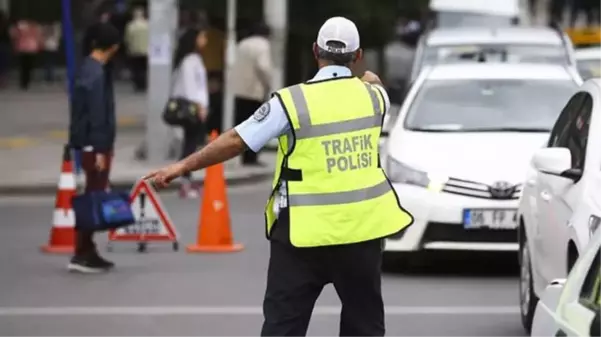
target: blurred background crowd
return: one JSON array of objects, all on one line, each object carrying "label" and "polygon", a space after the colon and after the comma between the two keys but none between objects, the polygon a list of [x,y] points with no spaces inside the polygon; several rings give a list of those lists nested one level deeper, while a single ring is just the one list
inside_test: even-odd
[{"label": "blurred background crowd", "polygon": [[[315,71],[308,46],[314,39],[314,33],[323,19],[333,15],[347,16],[357,23],[362,34],[362,46],[368,50],[366,61],[370,67],[380,71],[386,80],[405,76],[411,63],[412,53],[420,35],[433,15],[428,9],[429,0],[377,0],[377,6],[368,0],[327,1],[308,0],[290,0],[289,7],[288,31],[285,64],[285,83],[294,83],[305,79]],[[61,22],[61,0],[0,0],[0,88],[8,85],[8,78],[14,78],[21,89],[27,90],[33,81],[51,83],[64,80],[64,58]],[[96,22],[111,22],[121,33],[125,44],[115,62],[114,72],[116,81],[131,81],[136,91],[143,92],[146,88],[147,49],[149,31],[147,18],[148,0],[72,0],[72,8],[75,39],[82,56],[87,52],[86,37]],[[208,44],[203,51],[203,59],[209,75],[212,93],[216,95],[221,92],[225,40],[226,1],[196,0],[180,0],[179,27],[180,34],[200,23],[209,25]],[[566,26],[575,26],[580,18],[585,20],[587,25],[596,25],[599,21],[599,0],[523,0],[530,17],[544,17],[546,21],[564,22]],[[263,0],[247,0],[238,2],[237,25],[239,41],[254,33],[252,28],[263,21]],[[211,102],[220,102],[217,96]]]}]

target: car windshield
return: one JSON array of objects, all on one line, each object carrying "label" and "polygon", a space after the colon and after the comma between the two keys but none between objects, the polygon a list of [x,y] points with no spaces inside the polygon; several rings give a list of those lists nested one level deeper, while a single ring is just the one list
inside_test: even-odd
[{"label": "car windshield", "polygon": [[526,45],[522,44],[506,45],[474,44],[468,44],[466,45],[443,45],[427,47],[424,52],[422,66],[446,63],[485,61],[487,62],[534,63],[559,64],[563,65],[569,63],[567,55],[562,46],[540,45]]},{"label": "car windshield", "polygon": [[405,119],[405,128],[416,131],[481,132],[487,131],[548,132],[554,124],[559,114],[573,93],[577,90],[577,85],[571,80],[469,80],[427,80],[420,89]]},{"label": "car windshield", "polygon": [[577,66],[578,70],[583,79],[587,79],[595,77],[601,77],[601,60],[597,59],[592,59],[590,60],[577,60]]}]

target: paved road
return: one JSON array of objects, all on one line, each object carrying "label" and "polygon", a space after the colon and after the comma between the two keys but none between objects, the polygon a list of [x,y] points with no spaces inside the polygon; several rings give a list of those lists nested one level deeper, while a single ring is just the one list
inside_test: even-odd
[{"label": "paved road", "polygon": [[[264,238],[261,210],[269,188],[267,182],[230,189],[229,196],[235,239],[245,245],[245,251],[224,255],[194,255],[172,251],[169,245],[153,244],[145,255],[136,253],[134,245],[120,243],[107,256],[119,264],[114,272],[102,275],[74,275],[65,272],[66,257],[42,255],[37,248],[47,240],[54,200],[46,198],[0,198],[0,335],[90,336],[95,335],[214,335],[258,335],[262,321],[260,305],[264,291],[268,246]],[[388,335],[437,336],[523,336],[517,309],[517,271],[513,256],[489,256],[477,259],[436,258],[434,264],[419,271],[407,272],[398,271],[385,274],[383,285],[387,308]],[[181,201],[170,193],[161,197],[182,236],[182,245],[195,239],[199,201]],[[332,288],[328,287],[323,291],[310,327],[309,335],[337,335],[339,302]]]}]

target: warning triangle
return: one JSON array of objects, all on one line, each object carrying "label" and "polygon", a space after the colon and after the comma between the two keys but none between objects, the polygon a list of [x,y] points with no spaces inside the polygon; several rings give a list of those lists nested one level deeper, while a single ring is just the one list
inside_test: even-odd
[{"label": "warning triangle", "polygon": [[176,241],[179,236],[169,216],[152,186],[144,180],[139,180],[134,187],[130,195],[130,202],[133,214],[136,220],[135,224],[115,230],[109,232],[109,241],[133,241],[138,242],[159,241],[163,242],[168,241]]}]

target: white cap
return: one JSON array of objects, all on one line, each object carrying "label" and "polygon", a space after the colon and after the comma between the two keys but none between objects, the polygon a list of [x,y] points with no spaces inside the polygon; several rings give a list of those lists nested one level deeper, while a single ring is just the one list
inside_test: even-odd
[{"label": "white cap", "polygon": [[[323,24],[319,31],[317,39],[317,45],[322,49],[333,53],[337,53],[341,54],[354,52],[358,50],[360,46],[360,40],[359,33],[355,24],[351,21],[343,17],[332,17]],[[327,42],[335,41],[343,43],[346,46],[343,48],[334,48],[327,46]]]}]

